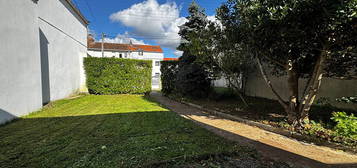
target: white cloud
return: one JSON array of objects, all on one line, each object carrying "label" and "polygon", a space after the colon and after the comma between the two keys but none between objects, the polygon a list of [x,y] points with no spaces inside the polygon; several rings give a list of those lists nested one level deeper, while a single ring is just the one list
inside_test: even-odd
[{"label": "white cloud", "polygon": [[[180,25],[184,24],[188,20],[184,17],[180,17],[180,7],[174,2],[167,2],[163,4],[159,4],[156,0],[147,0],[133,5],[130,8],[111,14],[110,19],[111,21],[120,23],[128,27],[133,28],[134,32],[129,34],[138,38],[142,37],[145,39],[153,40],[161,46],[174,50],[174,54],[177,56],[181,56],[183,52],[175,50],[182,40],[178,34]],[[218,22],[214,16],[208,16],[208,20],[210,20],[214,22]]]},{"label": "white cloud", "polygon": [[114,38],[104,38],[104,41],[110,43],[116,43],[129,44],[131,42],[134,44],[144,44],[146,43],[142,40],[138,40],[134,38],[128,37],[127,32],[124,34],[119,34]]},{"label": "white cloud", "polygon": [[222,23],[213,15],[214,16],[207,16],[207,19],[212,22],[216,24],[215,25],[220,27],[221,29],[223,27]]},{"label": "white cloud", "polygon": [[179,26],[185,23],[187,19],[183,17],[179,17],[180,9],[175,2],[167,2],[163,4],[159,4],[156,0],[149,0],[133,5],[130,8],[114,13],[110,16],[111,21],[115,22],[119,22],[126,26],[134,29],[134,33],[132,35],[149,39],[153,40],[163,47],[172,48],[170,49],[176,50],[176,48],[180,43],[180,37],[178,34],[179,30]]},{"label": "white cloud", "polygon": [[215,16],[207,16],[207,19],[212,22],[217,22],[218,21]]},{"label": "white cloud", "polygon": [[178,56],[182,56],[183,52],[178,50],[175,50],[174,53],[174,55]]}]

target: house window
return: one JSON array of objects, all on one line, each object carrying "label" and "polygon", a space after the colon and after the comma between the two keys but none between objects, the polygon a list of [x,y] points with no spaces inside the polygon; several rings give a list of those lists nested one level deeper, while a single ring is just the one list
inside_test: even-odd
[{"label": "house window", "polygon": [[122,54],[119,54],[119,58],[123,58]]},{"label": "house window", "polygon": [[155,66],[160,66],[160,61],[155,61]]},{"label": "house window", "polygon": [[160,77],[160,73],[155,73],[155,77],[158,77],[156,78]]},{"label": "house window", "polygon": [[143,51],[139,51],[139,55],[142,56],[143,56]]}]

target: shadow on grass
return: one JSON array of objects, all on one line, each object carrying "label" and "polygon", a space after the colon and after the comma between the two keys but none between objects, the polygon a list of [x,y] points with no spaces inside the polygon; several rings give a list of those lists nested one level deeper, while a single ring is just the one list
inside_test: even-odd
[{"label": "shadow on grass", "polygon": [[135,167],[143,165],[154,165],[163,161],[169,161],[175,158],[181,158],[176,161],[184,163],[187,159],[214,154],[227,153],[234,152],[234,143],[229,141],[225,141],[202,128],[195,126],[191,121],[182,119],[175,113],[168,111],[155,111],[151,112],[134,112],[98,115],[33,118],[22,118],[4,125],[0,127],[0,167]]},{"label": "shadow on grass", "polygon": [[3,124],[4,125],[12,120],[17,118],[16,116],[0,108],[0,128]]}]

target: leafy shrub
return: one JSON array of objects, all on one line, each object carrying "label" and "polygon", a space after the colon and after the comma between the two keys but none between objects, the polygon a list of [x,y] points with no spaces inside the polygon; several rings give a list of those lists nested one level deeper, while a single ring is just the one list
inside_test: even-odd
[{"label": "leafy shrub", "polygon": [[181,66],[179,64],[179,69],[177,74],[176,83],[176,87],[178,92],[183,96],[198,98],[201,98],[207,96],[210,92],[211,87],[211,83],[206,72],[205,71],[201,66],[195,63],[190,63],[192,64],[185,64]]},{"label": "leafy shrub", "polygon": [[348,103],[352,103],[357,104],[357,95],[354,96],[346,97],[344,97],[338,98],[337,101],[342,102]]},{"label": "leafy shrub", "polygon": [[161,90],[164,95],[168,95],[176,92],[176,84],[175,86],[176,81],[176,77],[178,70],[178,61],[163,61],[161,64],[161,76],[162,90]]},{"label": "leafy shrub", "polygon": [[347,115],[347,113],[345,112],[335,112],[334,111],[333,116],[331,119],[336,122],[337,122],[337,124],[334,129],[339,134],[343,136],[349,137],[355,139],[357,139],[357,117],[353,115],[355,114]]},{"label": "leafy shrub", "polygon": [[202,68],[202,67],[195,63],[188,63],[181,66],[179,64],[183,62],[173,61],[164,61],[161,65],[161,71],[162,91],[164,95],[177,94],[181,96],[194,97],[202,97],[207,96],[210,92],[210,81],[207,76],[206,72]]},{"label": "leafy shrub", "polygon": [[146,93],[151,91],[152,61],[140,60],[125,59],[113,58],[102,58],[88,57],[84,59],[84,64],[87,80],[87,86],[90,94],[96,94],[139,94]]}]

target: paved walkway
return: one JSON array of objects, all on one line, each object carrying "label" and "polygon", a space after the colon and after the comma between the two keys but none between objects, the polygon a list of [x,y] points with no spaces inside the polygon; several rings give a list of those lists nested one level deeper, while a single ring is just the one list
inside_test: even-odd
[{"label": "paved walkway", "polygon": [[185,105],[162,96],[159,92],[152,92],[150,96],[160,103],[176,113],[197,123],[203,127],[219,135],[231,140],[254,147],[264,158],[290,163],[298,167],[314,167],[318,168],[331,167],[340,167],[357,168],[357,155],[353,155],[342,151],[337,151],[330,148],[308,144],[291,139],[281,135],[270,132],[238,122],[215,116],[209,114],[196,108]]}]

